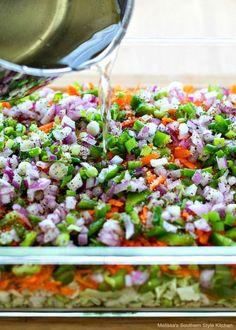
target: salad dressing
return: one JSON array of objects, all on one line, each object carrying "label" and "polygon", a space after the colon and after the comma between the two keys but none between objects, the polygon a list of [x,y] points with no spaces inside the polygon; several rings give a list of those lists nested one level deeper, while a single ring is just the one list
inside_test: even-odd
[{"label": "salad dressing", "polygon": [[[85,0],[52,0],[49,2],[46,0],[36,0],[32,2],[28,0],[11,1],[0,0],[1,9],[4,9],[5,14],[0,23],[1,30],[5,32],[0,35],[0,58],[7,61],[24,66],[42,69],[63,69],[68,67],[74,70],[80,70],[88,67],[87,63],[95,58],[108,47],[117,34],[121,27],[121,22],[124,9],[124,3],[114,0],[95,0],[91,1]],[[117,52],[114,50],[104,60],[96,65],[98,71],[100,76],[99,92],[101,103],[101,115],[103,122],[103,150],[106,155],[106,138],[111,117],[109,109],[111,101],[110,73]],[[22,96],[19,91],[27,88],[28,80],[24,75],[16,81],[13,76],[5,76],[3,86],[0,81],[0,100],[17,99]],[[29,18],[32,12],[37,12],[34,18],[34,23],[33,28]],[[9,92],[5,85],[5,81],[11,80]],[[33,81],[32,87],[32,91],[36,88]],[[44,82],[50,82],[50,78]],[[1,80],[1,68],[0,70],[0,78]],[[33,76],[33,80],[38,79]]]},{"label": "salad dressing", "polygon": [[102,144],[104,153],[106,156],[107,150],[106,145],[108,130],[109,132],[109,123],[111,119],[111,114],[110,109],[112,93],[110,78],[111,74],[111,71],[115,61],[118,50],[118,48],[116,48],[108,57],[104,62],[98,64],[97,66],[97,70],[99,74],[99,89],[100,105],[101,117],[103,122],[103,126],[102,135],[103,139]]},{"label": "salad dressing", "polygon": [[70,67],[75,70],[80,70],[86,67],[86,62],[98,56],[111,42],[116,35],[121,25],[122,4],[115,0],[49,0],[20,0],[16,1],[12,0],[0,0],[1,10],[4,14],[0,22],[0,29],[5,32],[0,34],[0,59],[33,68],[46,69],[53,69]]},{"label": "salad dressing", "polygon": [[3,32],[0,36],[0,102],[8,102],[28,96],[38,89],[48,84],[57,77],[65,73],[87,69],[95,65],[109,55],[120,42],[126,32],[132,13],[134,0],[33,0],[0,0],[0,7],[4,15],[0,22],[0,28]]}]

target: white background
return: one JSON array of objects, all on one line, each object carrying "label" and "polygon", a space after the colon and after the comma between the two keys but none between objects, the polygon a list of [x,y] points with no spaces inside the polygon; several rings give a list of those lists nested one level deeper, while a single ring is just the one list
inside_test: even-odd
[{"label": "white background", "polygon": [[[127,34],[120,47],[112,75],[112,82],[128,86],[139,84],[159,83],[163,84],[175,80],[179,80],[185,83],[191,83],[202,85],[209,83],[215,83],[229,85],[236,82],[236,43],[229,42],[229,38],[236,38],[236,0],[136,0],[133,16]],[[70,74],[55,81],[54,86],[64,86],[74,81],[97,81],[97,76],[95,72],[85,71]],[[197,38],[210,38],[211,42],[195,42]],[[159,43],[158,38],[172,38],[169,42]],[[212,45],[214,38],[227,38],[224,42],[217,41]],[[178,38],[189,38],[187,42],[180,42]]]}]

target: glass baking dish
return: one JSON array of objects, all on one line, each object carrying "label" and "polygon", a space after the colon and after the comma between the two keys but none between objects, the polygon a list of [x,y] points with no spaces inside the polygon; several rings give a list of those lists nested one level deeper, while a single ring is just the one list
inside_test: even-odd
[{"label": "glass baking dish", "polygon": [[[235,281],[236,247],[119,247],[115,248],[105,247],[70,247],[66,248],[56,247],[16,247],[0,247],[0,316],[80,316],[84,317],[147,316],[236,316],[236,285]],[[153,32],[135,34],[131,23],[131,31],[121,44],[114,67],[112,77],[112,84],[130,87],[138,85],[164,85],[174,81],[179,81],[199,87],[215,84],[227,87],[236,83],[236,65],[235,67],[236,39],[235,32],[229,35],[227,29],[220,33],[198,33],[194,30],[190,33],[185,28],[185,33],[172,31],[164,37]],[[55,89],[62,90],[69,84],[75,81],[83,82],[92,81],[96,83],[99,79],[96,70],[91,70],[68,75],[55,80],[51,87]],[[42,281],[38,289],[33,285],[38,274],[42,275]],[[149,1],[147,6],[163,5],[163,1]],[[21,287],[21,279],[27,280],[28,287]],[[229,0],[232,14],[236,4]],[[212,5],[211,1],[200,2],[203,6]],[[66,285],[64,275],[72,281]],[[205,273],[208,272],[208,282],[204,282]],[[98,289],[101,283],[105,284],[103,288]],[[125,280],[128,288],[123,288]],[[222,0],[220,6],[225,6]],[[154,280],[154,285],[148,283]],[[120,277],[116,278],[117,271]],[[137,6],[142,2],[137,1]]]},{"label": "glass baking dish", "polygon": [[0,290],[0,316],[80,316],[84,317],[135,316],[236,316],[236,303],[235,299],[236,289],[236,282],[235,278],[236,266],[235,261],[236,249],[232,247],[164,247],[159,248],[151,247],[115,247],[55,248],[51,247],[7,248],[1,247],[0,252],[1,271]]}]

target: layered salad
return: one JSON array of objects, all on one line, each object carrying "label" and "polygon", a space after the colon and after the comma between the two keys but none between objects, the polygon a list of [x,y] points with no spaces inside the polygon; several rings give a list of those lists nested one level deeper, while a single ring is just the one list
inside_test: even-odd
[{"label": "layered salad", "polygon": [[199,266],[195,265],[183,266],[178,265],[144,266],[118,265],[90,266],[73,266],[69,265],[53,266],[27,265],[1,267],[0,296],[0,308],[20,308],[24,307],[39,308],[66,308],[105,307],[110,309],[121,308],[139,308],[144,307],[151,308],[155,307],[164,308],[195,308],[204,307],[213,308],[221,307],[236,308],[236,266]]},{"label": "layered salad", "polygon": [[28,97],[12,102],[2,102],[0,106],[0,246],[7,246],[157,246],[236,246],[236,236],[236,86],[225,88],[216,86],[200,89],[178,83],[172,83],[165,87],[153,86],[149,88],[125,89],[120,88],[114,89],[110,110],[109,133],[106,137],[106,151],[103,147],[103,122],[100,112],[100,104],[96,87],[91,83],[87,85],[72,84],[64,93],[46,88]]}]

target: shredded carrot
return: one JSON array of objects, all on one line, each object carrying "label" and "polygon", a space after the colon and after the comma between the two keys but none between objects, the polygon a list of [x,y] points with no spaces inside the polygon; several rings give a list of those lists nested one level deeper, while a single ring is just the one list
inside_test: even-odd
[{"label": "shredded carrot", "polygon": [[155,244],[155,246],[164,247],[168,246],[168,244],[160,241],[156,241]]},{"label": "shredded carrot", "polygon": [[87,210],[91,216],[94,216],[95,210],[91,209],[93,210]]},{"label": "shredded carrot", "polygon": [[211,234],[211,232],[205,232],[201,230],[198,229],[197,228],[196,233],[198,237],[199,243],[203,244],[201,245],[206,245],[208,242],[209,238]]},{"label": "shredded carrot", "polygon": [[191,93],[192,93],[196,90],[195,89],[193,85],[184,85],[183,87],[183,91],[188,94]]},{"label": "shredded carrot", "polygon": [[109,159],[110,161],[113,157],[114,155],[110,150],[107,154],[108,161]]},{"label": "shredded carrot", "polygon": [[[60,283],[52,282],[47,282],[43,284],[38,286],[39,289],[47,289],[45,290],[50,291],[54,293],[60,293],[61,289],[60,287]],[[32,290],[32,291],[37,290],[35,287],[30,287],[28,288]]]},{"label": "shredded carrot", "polygon": [[179,158],[184,159],[189,157],[190,155],[191,157],[191,153],[188,149],[181,147],[176,147],[174,150],[174,156],[175,158]]},{"label": "shredded carrot", "polygon": [[118,270],[120,269],[124,269],[128,272],[130,273],[131,272],[135,269],[134,268],[132,265],[117,265],[115,266],[119,269]]},{"label": "shredded carrot", "polygon": [[236,85],[232,85],[229,89],[229,92],[233,94],[236,94]]},{"label": "shredded carrot", "polygon": [[115,265],[105,265],[104,268],[108,270],[111,274],[111,275],[115,275],[117,273],[117,269]]},{"label": "shredded carrot", "polygon": [[162,272],[168,272],[169,270],[167,265],[160,265],[160,268]]},{"label": "shredded carrot", "polygon": [[191,269],[191,273],[193,277],[198,278],[200,277],[200,273],[199,269]]},{"label": "shredded carrot", "polygon": [[68,287],[61,287],[60,289],[60,293],[63,295],[70,296],[75,292],[74,290]]},{"label": "shredded carrot", "polygon": [[10,103],[5,101],[6,102],[1,102],[1,105],[6,108],[10,109],[11,108],[11,104]]},{"label": "shredded carrot", "polygon": [[149,165],[151,160],[156,159],[160,157],[160,154],[158,153],[152,153],[152,154],[145,156],[140,159],[143,165]]},{"label": "shredded carrot", "polygon": [[82,274],[80,275],[91,274],[92,272],[92,270],[90,269],[78,269],[77,268],[76,273]]},{"label": "shredded carrot", "polygon": [[39,127],[40,130],[46,133],[49,133],[53,127],[54,123],[55,122],[50,122],[50,123],[43,125]]},{"label": "shredded carrot", "polygon": [[118,207],[114,206],[113,205],[111,209],[106,215],[106,219],[109,219],[113,217],[114,215],[114,213],[118,213],[120,211]]},{"label": "shredded carrot", "polygon": [[236,265],[229,265],[231,269],[230,269],[232,274],[235,279],[236,277],[236,268],[235,267]]},{"label": "shredded carrot", "polygon": [[119,208],[115,206],[112,206],[111,208],[111,212],[115,213],[118,212],[119,212]]},{"label": "shredded carrot", "polygon": [[147,173],[146,180],[148,184],[149,182],[149,184],[153,182],[156,178],[157,176],[149,171]]},{"label": "shredded carrot", "polygon": [[194,103],[194,105],[198,106],[202,106],[203,104],[203,100],[196,100],[192,103]]},{"label": "shredded carrot", "polygon": [[123,202],[115,199],[110,199],[108,202],[110,205],[118,207],[121,207],[125,204]]},{"label": "shredded carrot", "polygon": [[169,109],[168,111],[169,115],[173,116],[173,114],[174,116],[177,110],[175,109]]},{"label": "shredded carrot", "polygon": [[107,212],[106,215],[106,219],[111,219],[113,216],[113,212],[109,211],[111,212]]},{"label": "shredded carrot", "polygon": [[150,185],[150,189],[153,190],[159,186],[159,185],[164,183],[166,181],[166,177],[161,175],[155,179]]},{"label": "shredded carrot", "polygon": [[67,92],[70,96],[71,95],[77,95],[77,96],[81,94],[79,92],[74,86],[70,85],[69,87],[68,85]]},{"label": "shredded carrot", "polygon": [[6,280],[1,280],[0,283],[0,290],[6,290],[8,287],[10,282],[7,278]]},{"label": "shredded carrot", "polygon": [[88,86],[89,84],[89,89],[92,90],[95,88],[94,84],[92,82],[89,82]]},{"label": "shredded carrot", "polygon": [[130,119],[128,120],[127,120],[123,122],[122,123],[122,127],[124,128],[128,127],[132,127],[134,124],[136,120],[137,119]]},{"label": "shredded carrot", "polygon": [[48,106],[52,106],[53,105],[53,101],[52,100],[48,102]]},{"label": "shredded carrot", "polygon": [[175,121],[171,118],[167,117],[163,117],[161,121],[162,124],[166,126],[168,124],[173,122]]},{"label": "shredded carrot", "polygon": [[182,211],[181,213],[181,217],[186,220],[186,218],[187,220],[189,216],[190,216],[188,212],[186,211]]},{"label": "shredded carrot", "polygon": [[98,284],[94,281],[91,279],[85,279],[80,276],[81,275],[77,273],[75,276],[75,280],[80,284],[86,288],[96,289],[98,288]]},{"label": "shredded carrot", "polygon": [[175,274],[183,277],[187,277],[192,275],[190,270],[189,269],[185,267],[181,267],[181,268],[176,270],[175,273]]},{"label": "shredded carrot", "polygon": [[115,275],[120,269],[124,269],[129,273],[130,273],[134,270],[133,266],[129,265],[105,265],[104,268],[109,271],[111,275]]},{"label": "shredded carrot", "polygon": [[147,220],[148,212],[148,207],[146,206],[144,206],[139,216],[141,220],[142,223],[145,224]]},{"label": "shredded carrot", "polygon": [[194,164],[189,161],[185,159],[179,158],[179,160],[182,164],[188,168],[192,169],[196,169],[197,168],[196,164]]},{"label": "shredded carrot", "polygon": [[169,246],[165,243],[161,242],[157,240],[148,240],[143,237],[144,236],[140,236],[133,240],[123,240],[122,245],[123,246],[133,247],[144,246],[152,246],[158,247]]},{"label": "shredded carrot", "polygon": [[[121,91],[116,91],[115,95],[112,99],[112,103],[117,103],[120,107],[124,107],[125,105],[129,105],[131,101],[132,95],[129,91],[125,91],[119,90]],[[123,93],[125,94],[121,96],[120,97],[119,92],[123,94]]]}]

